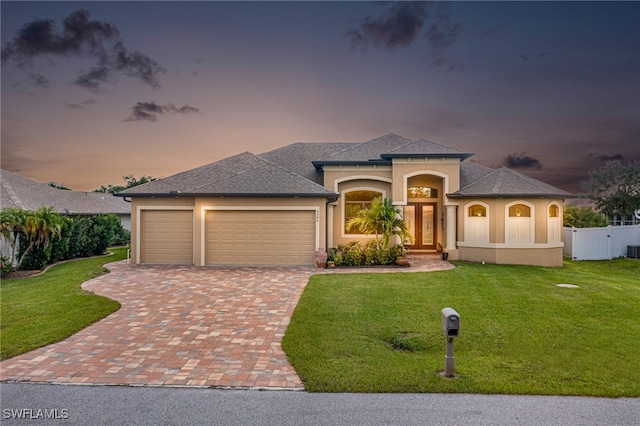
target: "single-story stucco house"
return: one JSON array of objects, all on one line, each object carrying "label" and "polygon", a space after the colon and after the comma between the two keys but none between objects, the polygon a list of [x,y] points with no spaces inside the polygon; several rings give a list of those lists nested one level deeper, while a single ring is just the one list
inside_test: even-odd
[{"label": "single-story stucco house", "polygon": [[131,201],[132,262],[207,265],[312,265],[317,248],[329,248],[353,240],[365,241],[372,237],[345,230],[346,222],[376,197],[390,198],[409,224],[416,241],[409,249],[416,252],[431,252],[442,246],[449,254],[449,259],[506,264],[561,266],[563,258],[562,226],[563,200],[573,196],[564,191],[506,168],[492,169],[467,161],[473,154],[423,139],[413,140],[392,133],[363,143],[296,143],[258,155],[247,152],[117,193]]},{"label": "single-story stucco house", "polygon": [[131,206],[121,198],[108,193],[100,193],[76,191],[57,189],[46,184],[37,182],[6,170],[0,170],[1,208],[19,208],[25,210],[36,210],[42,206],[51,207],[59,213],[71,216],[90,216],[111,213],[116,214],[124,228],[130,230],[131,216]]}]

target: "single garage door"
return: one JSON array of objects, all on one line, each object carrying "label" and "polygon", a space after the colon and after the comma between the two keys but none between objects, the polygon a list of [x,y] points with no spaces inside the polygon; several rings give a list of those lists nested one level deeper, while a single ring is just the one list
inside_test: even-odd
[{"label": "single garage door", "polygon": [[193,212],[189,210],[141,210],[141,263],[149,263],[193,264]]},{"label": "single garage door", "polygon": [[215,210],[206,212],[206,264],[211,265],[313,265],[316,239],[316,211],[239,211]]}]

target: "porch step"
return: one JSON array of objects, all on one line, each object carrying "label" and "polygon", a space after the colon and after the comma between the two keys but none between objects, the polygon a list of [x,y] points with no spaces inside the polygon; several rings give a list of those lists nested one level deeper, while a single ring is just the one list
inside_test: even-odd
[{"label": "porch step", "polygon": [[437,250],[415,249],[410,249],[406,252],[410,255],[432,255],[440,253],[436,251]]}]

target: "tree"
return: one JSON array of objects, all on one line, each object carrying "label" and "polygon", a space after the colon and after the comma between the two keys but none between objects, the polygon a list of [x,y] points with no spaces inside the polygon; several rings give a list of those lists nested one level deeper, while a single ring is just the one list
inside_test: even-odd
[{"label": "tree", "polygon": [[573,204],[569,204],[564,207],[563,226],[569,227],[582,228],[604,227],[608,226],[608,222],[604,216],[596,211],[591,207],[585,206],[579,207]]},{"label": "tree", "polygon": [[22,233],[24,237],[24,247],[22,243],[20,249],[20,255],[16,267],[18,269],[30,251],[35,247],[46,250],[52,236],[61,237],[62,220],[60,215],[51,207],[45,207],[43,206],[34,212],[30,211],[26,211],[22,228]]},{"label": "tree", "polygon": [[386,199],[382,200],[379,196],[372,200],[370,207],[359,211],[357,215],[349,220],[346,225],[346,228],[349,232],[354,226],[358,227],[360,231],[368,235],[375,234],[377,241],[382,234],[382,247],[387,250],[392,236],[398,235],[403,243],[406,237],[411,238],[407,223],[399,216],[400,211],[394,208],[392,200]]},{"label": "tree", "polygon": [[68,190],[72,190],[63,183],[58,183],[54,181],[50,181],[46,183],[48,184],[47,185],[57,189]]},{"label": "tree", "polygon": [[588,192],[587,197],[595,203],[597,209],[606,215],[617,214],[622,216],[631,215],[640,208],[640,159],[624,164],[618,160],[609,161],[601,168],[589,171],[589,175],[590,179],[585,183],[585,188]]},{"label": "tree", "polygon": [[120,185],[115,185],[109,184],[106,186],[103,185],[99,188],[94,190],[93,192],[109,193],[113,194],[124,190],[130,188],[150,182],[159,179],[156,177],[145,175],[141,176],[138,180],[133,173],[122,177],[125,182],[126,186]]},{"label": "tree", "polygon": [[12,266],[16,258],[16,250],[19,240],[19,236],[23,231],[23,227],[26,217],[26,213],[24,210],[16,208],[8,208],[0,211],[0,232],[10,246],[11,252],[9,258]]}]

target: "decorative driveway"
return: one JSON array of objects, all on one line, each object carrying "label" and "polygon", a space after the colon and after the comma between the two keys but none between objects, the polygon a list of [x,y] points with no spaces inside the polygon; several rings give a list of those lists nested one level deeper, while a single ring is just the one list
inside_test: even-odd
[{"label": "decorative driveway", "polygon": [[162,265],[131,265],[124,261],[108,264],[110,273],[84,283],[82,288],[119,301],[123,305],[117,312],[62,341],[1,362],[1,381],[167,386],[204,386],[211,387],[303,389],[303,385],[281,348],[282,338],[298,300],[310,276],[315,273],[358,272],[414,272],[449,269],[454,266],[433,256],[419,256],[410,259],[413,266],[407,269],[381,268],[350,270],[322,270],[300,267],[205,267]]}]

